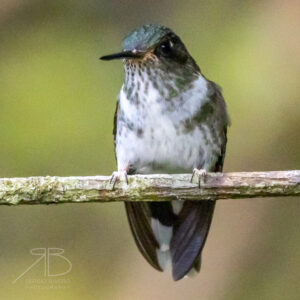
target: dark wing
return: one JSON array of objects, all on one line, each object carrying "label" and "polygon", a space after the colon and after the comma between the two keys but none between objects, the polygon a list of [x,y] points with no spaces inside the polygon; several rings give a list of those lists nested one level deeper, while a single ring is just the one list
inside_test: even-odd
[{"label": "dark wing", "polygon": [[221,153],[217,160],[216,164],[215,165],[211,170],[213,172],[222,172],[225,156],[227,141],[227,127],[230,126],[230,119],[227,112],[225,100],[224,99],[221,92],[221,88],[215,83],[211,81],[209,81],[212,92],[212,101],[213,101],[216,112],[217,119],[219,120],[219,126],[218,124],[220,137],[222,141],[221,149]]},{"label": "dark wing", "polygon": [[174,234],[171,241],[171,245],[172,269],[173,279],[178,280],[185,276],[193,267],[198,271],[200,270],[201,258],[201,252],[204,246],[210,227],[215,205],[215,201],[203,201],[197,202],[189,201],[185,201],[182,209],[180,212],[174,225]]},{"label": "dark wing", "polygon": [[156,251],[159,247],[159,245],[153,233],[151,226],[151,217],[152,217],[149,204],[145,202],[125,202],[125,206],[130,227],[137,246],[140,251],[147,261],[151,265],[156,269],[162,272],[162,270],[158,262]]},{"label": "dark wing", "polygon": [[[183,277],[193,268],[199,272],[201,264],[201,253],[205,243],[210,227],[215,206],[215,201],[201,201],[199,202],[185,201],[182,209],[180,212],[174,225],[173,236],[171,242],[172,270],[174,280],[178,280]],[[229,124],[229,118],[226,111],[226,106],[219,87],[215,83],[210,82],[212,104],[214,108],[214,114],[212,117],[219,121],[219,130],[218,134],[222,141],[221,152],[214,166],[209,171],[218,172],[222,172],[225,155],[227,139],[227,127]]]},{"label": "dark wing", "polygon": [[224,138],[225,142],[223,144],[221,149],[221,153],[217,160],[217,161],[213,170],[213,172],[222,172],[223,168],[224,161],[225,157],[226,148],[227,138],[227,125],[223,130]]},{"label": "dark wing", "polygon": [[116,103],[116,106],[114,116],[113,131],[114,140],[114,144],[116,145],[116,141],[117,127],[117,121],[119,110],[119,98]]},{"label": "dark wing", "polygon": [[114,115],[113,132],[114,142],[115,158],[117,161],[116,150],[116,143],[117,127],[117,122],[119,111],[119,99],[118,97],[116,104],[115,112]]}]

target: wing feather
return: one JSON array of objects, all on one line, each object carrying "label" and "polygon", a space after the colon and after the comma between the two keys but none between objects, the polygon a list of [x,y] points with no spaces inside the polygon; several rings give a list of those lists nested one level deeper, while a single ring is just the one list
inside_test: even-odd
[{"label": "wing feather", "polygon": [[131,230],[138,248],[149,264],[153,266],[156,270],[162,271],[157,258],[157,254],[156,250],[160,247],[155,237],[151,227],[151,214],[148,203],[140,202],[126,202],[125,204],[127,215]]}]

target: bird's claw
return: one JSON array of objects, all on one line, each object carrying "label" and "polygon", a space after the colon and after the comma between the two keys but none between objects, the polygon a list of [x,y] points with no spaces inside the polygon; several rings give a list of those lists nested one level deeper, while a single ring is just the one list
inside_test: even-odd
[{"label": "bird's claw", "polygon": [[126,171],[116,171],[112,173],[110,180],[110,184],[112,184],[112,189],[114,189],[116,184],[121,181],[122,176],[125,180],[127,185],[128,183],[128,176]]},{"label": "bird's claw", "polygon": [[195,175],[198,177],[198,185],[200,189],[201,184],[201,180],[202,178],[204,182],[205,179],[207,174],[207,171],[204,169],[200,169],[194,168],[193,171],[191,179],[191,183],[192,182]]}]

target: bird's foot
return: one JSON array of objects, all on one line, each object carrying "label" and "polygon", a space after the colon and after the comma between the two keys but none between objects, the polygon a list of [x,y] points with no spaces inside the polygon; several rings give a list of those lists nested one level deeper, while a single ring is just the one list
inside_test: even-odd
[{"label": "bird's foot", "polygon": [[191,179],[191,183],[192,182],[195,175],[198,177],[198,185],[200,189],[201,181],[202,179],[204,182],[207,174],[207,171],[204,169],[200,169],[194,168],[193,171]]},{"label": "bird's foot", "polygon": [[112,189],[114,189],[116,184],[122,180],[120,179],[125,179],[125,180],[128,185],[128,180],[127,171],[123,170],[124,171],[116,171],[112,173],[110,180],[110,184],[112,184]]}]

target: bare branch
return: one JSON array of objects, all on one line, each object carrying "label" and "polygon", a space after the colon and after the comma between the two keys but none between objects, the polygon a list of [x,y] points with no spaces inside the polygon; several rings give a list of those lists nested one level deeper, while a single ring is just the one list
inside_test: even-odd
[{"label": "bare branch", "polygon": [[9,178],[0,179],[0,204],[8,205],[25,204],[40,204],[82,202],[138,201],[165,201],[177,199],[198,201],[202,200],[235,199],[261,197],[267,197],[300,196],[300,170],[293,171],[253,172],[219,173],[209,173],[206,178],[205,182],[201,182],[201,188],[199,188],[196,182],[190,183],[191,174],[164,175],[137,175],[128,177],[129,181],[128,185],[123,181],[117,184],[114,190],[109,182],[110,177],[106,176],[76,177],[49,177]]}]

